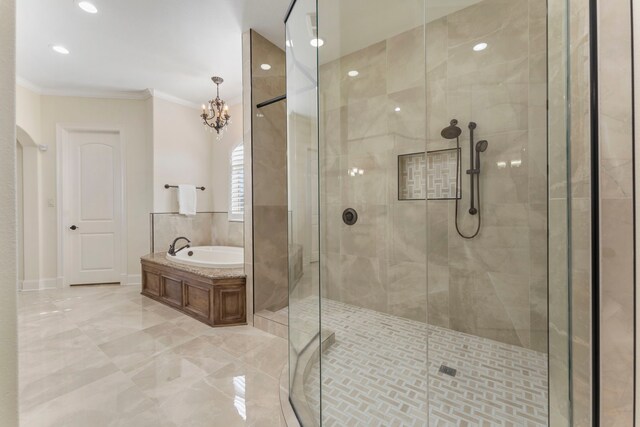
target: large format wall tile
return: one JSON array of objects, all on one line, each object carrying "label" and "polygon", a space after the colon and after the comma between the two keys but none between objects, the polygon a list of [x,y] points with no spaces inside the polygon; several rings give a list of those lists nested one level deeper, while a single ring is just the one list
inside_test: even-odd
[{"label": "large format wall tile", "polygon": [[[245,109],[251,111],[250,127],[251,131],[251,140],[250,197],[245,198],[251,205],[251,214],[252,272],[254,311],[266,310],[276,311],[287,306],[288,286],[287,177],[286,172],[287,150],[286,131],[287,133],[286,105],[283,101],[258,109],[256,104],[284,94],[286,90],[285,85],[285,54],[282,50],[252,30],[249,35],[251,44],[247,67],[251,69],[250,80],[245,83],[245,90],[251,94],[249,105],[245,105]],[[271,64],[271,70],[262,70],[261,64]]]},{"label": "large format wall tile", "polygon": [[[341,301],[541,351],[547,352],[547,212],[546,2],[531,0],[487,0],[322,65],[320,71],[322,229],[323,295]],[[490,148],[482,155],[481,195],[482,227],[479,236],[472,240],[461,239],[456,230],[454,201],[398,201],[398,159],[400,155],[456,147],[456,140],[443,140],[439,131],[457,118],[462,129],[462,199],[459,205],[459,228],[468,235],[474,231],[479,217],[469,215],[468,144],[468,122],[477,122],[476,139],[488,139]],[[356,208],[360,215],[359,223],[351,227],[343,225],[340,215],[346,207]],[[474,53],[473,46],[481,40],[489,44],[486,50]],[[348,173],[355,168],[364,172],[353,177]],[[358,77],[348,77],[349,70],[358,70]]]},{"label": "large format wall tile", "polygon": [[634,243],[633,150],[634,139],[633,126],[633,85],[632,50],[631,5],[628,1],[613,0],[605,2],[599,1],[598,18],[599,116],[599,136],[600,158],[599,170],[601,203],[600,216],[600,308],[600,343],[601,425],[606,427],[634,425],[634,383],[635,341],[634,266],[635,262]]},{"label": "large format wall tile", "polygon": [[203,212],[189,217],[177,214],[155,213],[151,215],[152,226],[151,247],[152,252],[166,251],[173,240],[178,237],[184,236],[191,240],[191,246],[229,246],[244,247],[244,226],[242,222],[235,222],[229,221],[227,212]]}]

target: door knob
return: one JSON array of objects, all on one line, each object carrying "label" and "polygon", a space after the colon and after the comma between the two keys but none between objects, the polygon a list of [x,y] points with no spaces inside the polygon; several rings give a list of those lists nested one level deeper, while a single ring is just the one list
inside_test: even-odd
[{"label": "door knob", "polygon": [[74,231],[80,227],[75,226],[77,225],[73,225],[69,228]]}]

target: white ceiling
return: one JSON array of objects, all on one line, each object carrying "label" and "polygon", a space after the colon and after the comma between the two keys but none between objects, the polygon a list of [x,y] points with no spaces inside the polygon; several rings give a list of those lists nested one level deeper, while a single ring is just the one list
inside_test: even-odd
[{"label": "white ceiling", "polygon": [[[225,83],[221,87],[221,96],[229,102],[240,102],[242,89],[242,33],[251,27],[273,42],[284,48],[284,30],[283,19],[290,0],[91,0],[100,11],[94,15],[82,11],[73,0],[20,0],[18,4],[17,37],[17,73],[22,82],[27,82],[46,93],[87,93],[155,90],[198,105],[213,96],[215,87],[209,78],[214,74],[225,78]],[[54,44],[62,44],[70,50],[70,55],[55,54],[49,46]]]},{"label": "white ceiling", "polygon": [[[31,85],[45,93],[82,94],[137,92],[149,89],[198,105],[211,98],[216,89],[209,77],[217,74],[226,80],[221,87],[221,96],[231,104],[240,102],[242,90],[242,32],[252,28],[280,47],[284,48],[284,15],[291,0],[91,0],[100,11],[92,16],[77,7],[77,0],[19,0],[18,5],[17,70],[20,81]],[[323,0],[321,17],[327,18],[320,25],[321,36],[327,40],[322,50],[323,63],[417,26],[468,6],[480,0],[399,0],[390,8],[389,0]],[[52,44],[60,44],[71,50],[68,56],[51,51]],[[300,7],[315,7],[315,1],[301,1]]]}]

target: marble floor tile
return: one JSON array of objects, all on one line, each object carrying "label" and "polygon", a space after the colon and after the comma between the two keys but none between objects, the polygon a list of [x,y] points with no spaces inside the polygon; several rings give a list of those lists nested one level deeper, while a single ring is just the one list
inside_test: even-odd
[{"label": "marble floor tile", "polygon": [[284,426],[279,401],[279,381],[275,377],[275,366],[284,367],[287,359],[285,340],[248,326],[220,328],[212,328],[159,303],[139,295],[139,288],[131,286],[84,286],[19,294],[19,319],[20,405],[21,427],[89,427],[276,426]]},{"label": "marble floor tile", "polygon": [[280,338],[249,326],[242,326],[234,328],[220,328],[212,330],[201,336],[211,344],[224,350],[235,356],[240,357],[257,348],[270,344],[279,340],[284,341]]}]

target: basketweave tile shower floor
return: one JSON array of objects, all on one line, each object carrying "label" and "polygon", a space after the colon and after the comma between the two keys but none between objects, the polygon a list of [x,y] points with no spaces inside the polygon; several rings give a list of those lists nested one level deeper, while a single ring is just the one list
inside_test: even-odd
[{"label": "basketweave tile shower floor", "polygon": [[[547,358],[546,354],[393,316],[322,298],[322,325],[335,333],[335,342],[324,351],[321,365],[322,375],[322,417],[324,426],[443,426],[520,426],[535,427],[546,426],[548,417]],[[319,417],[319,396],[320,374],[318,369],[311,369],[305,380],[305,394],[311,410]],[[317,318],[319,298],[307,297],[290,308],[290,312]],[[439,372],[442,364],[457,370],[455,378]],[[428,333],[429,379],[427,385],[427,334]],[[429,395],[429,420],[427,420],[427,391]]]}]

